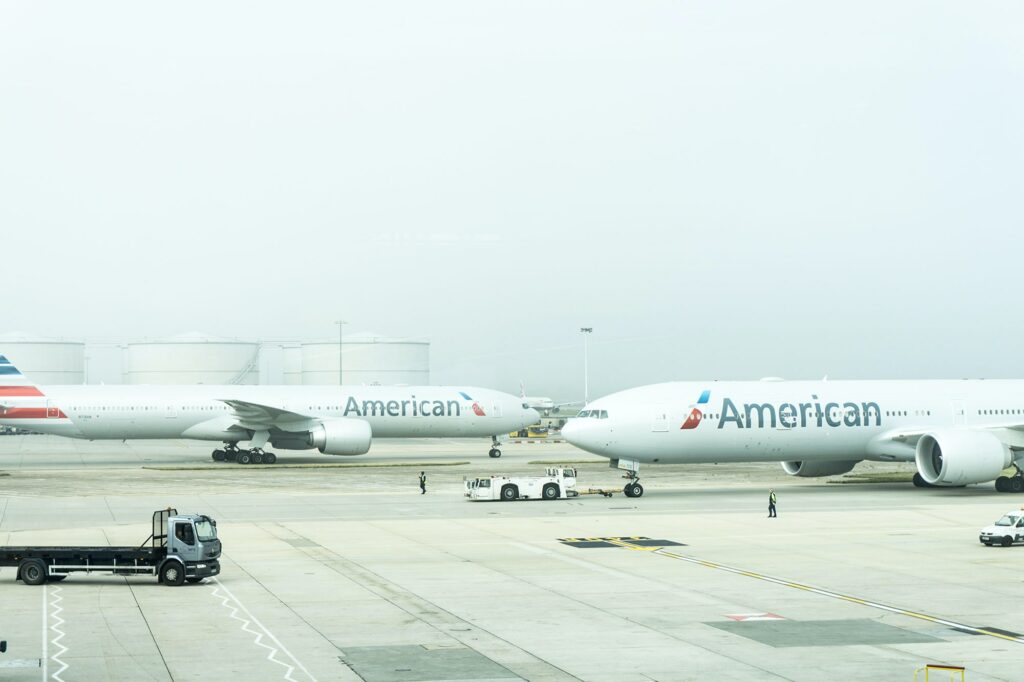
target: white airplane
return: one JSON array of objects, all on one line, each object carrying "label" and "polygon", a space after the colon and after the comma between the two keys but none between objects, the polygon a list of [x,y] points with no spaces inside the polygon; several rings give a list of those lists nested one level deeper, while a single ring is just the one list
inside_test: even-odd
[{"label": "white airplane", "polygon": [[[188,439],[224,442],[227,446],[212,453],[215,461],[234,460],[243,463],[275,463],[276,455],[263,449],[268,444],[282,450],[316,450],[328,455],[360,455],[368,452],[373,437],[492,437],[490,457],[500,457],[497,436],[538,422],[539,414],[514,395],[475,387],[419,387],[207,386],[57,386],[42,388],[30,382],[6,357],[0,355],[0,425],[81,439]],[[248,442],[248,449],[238,449],[239,442]]]},{"label": "white airplane", "polygon": [[553,413],[557,415],[562,407],[581,404],[582,401],[555,403],[552,398],[544,396],[527,396],[525,392],[525,385],[521,380],[520,385],[521,391],[520,395],[523,403],[536,410],[542,415],[547,416]]},{"label": "white airplane", "polygon": [[[562,434],[574,446],[611,459],[612,465],[624,469],[629,480],[624,493],[635,498],[643,494],[638,475],[640,463],[701,463],[779,461],[787,474],[804,477],[827,476],[848,472],[861,460],[916,462],[915,486],[953,487],[995,480],[999,492],[1024,492],[1024,381],[785,381],[774,379],[754,382],[680,382],[651,385],[624,391],[594,401],[563,427]],[[1015,467],[1014,477],[1001,476],[1003,469]]]}]

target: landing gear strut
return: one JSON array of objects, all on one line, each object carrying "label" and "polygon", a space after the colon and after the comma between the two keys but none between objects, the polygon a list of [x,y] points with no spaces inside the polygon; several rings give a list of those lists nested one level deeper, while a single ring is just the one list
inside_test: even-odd
[{"label": "landing gear strut", "polygon": [[1013,465],[1016,470],[1016,474],[1012,477],[1002,476],[998,477],[995,482],[995,487],[998,492],[1019,493],[1024,492],[1024,473],[1016,463]]},{"label": "landing gear strut", "polygon": [[627,470],[625,476],[628,481],[624,487],[623,492],[627,497],[633,497],[637,498],[642,496],[644,491],[643,487],[639,482],[639,476],[637,471],[633,471]]},{"label": "landing gear strut", "polygon": [[501,451],[498,447],[498,441],[497,436],[492,436],[492,446],[488,453],[489,457],[494,458],[501,458]]}]

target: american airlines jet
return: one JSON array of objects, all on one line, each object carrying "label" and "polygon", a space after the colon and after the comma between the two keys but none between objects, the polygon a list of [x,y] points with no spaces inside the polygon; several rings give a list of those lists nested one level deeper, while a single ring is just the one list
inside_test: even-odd
[{"label": "american airlines jet", "polygon": [[[490,457],[501,457],[496,436],[537,423],[540,415],[513,395],[487,389],[468,387],[397,386],[341,387],[285,386],[67,386],[39,387],[30,382],[6,357],[0,355],[0,425],[18,427],[38,432],[90,440],[159,439],[191,439],[226,443],[211,454],[215,461],[233,460],[243,464],[276,462],[276,454],[263,450],[268,444],[280,450],[317,450],[328,455],[360,455],[369,451],[373,437],[491,437]],[[248,449],[239,449],[240,442],[248,442]]]},{"label": "american airlines jet", "polygon": [[[915,462],[914,484],[919,487],[949,487],[993,481],[1000,492],[1024,492],[1024,381],[798,381],[766,380],[751,382],[662,383],[619,392],[590,403],[561,430],[564,437],[575,446],[610,459],[613,465],[625,470],[629,482],[623,491],[631,498],[644,494],[638,475],[640,463],[701,463],[779,461],[789,475],[805,477],[828,476],[848,472],[861,460]],[[1000,475],[1011,466],[1017,471],[1013,476]]]}]

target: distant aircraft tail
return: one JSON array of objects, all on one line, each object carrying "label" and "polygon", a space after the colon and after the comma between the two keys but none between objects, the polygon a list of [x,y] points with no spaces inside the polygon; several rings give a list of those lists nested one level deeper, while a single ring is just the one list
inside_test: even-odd
[{"label": "distant aircraft tail", "polygon": [[40,397],[44,395],[38,387],[24,375],[17,368],[6,356],[0,354],[0,401],[8,397]]}]

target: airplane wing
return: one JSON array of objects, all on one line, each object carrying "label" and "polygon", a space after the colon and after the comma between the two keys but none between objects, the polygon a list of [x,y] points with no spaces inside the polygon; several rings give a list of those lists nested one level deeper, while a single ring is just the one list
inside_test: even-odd
[{"label": "airplane wing", "polygon": [[[894,430],[878,435],[869,443],[868,450],[870,454],[888,459],[914,460],[917,443],[920,438],[935,429],[909,429],[907,430]],[[969,430],[990,432],[1014,452],[1024,450],[1024,423],[1017,422],[1001,424],[960,427]]]},{"label": "airplane wing", "polygon": [[263,431],[275,428],[285,431],[301,431],[310,429],[321,422],[318,418],[267,405],[234,399],[220,399],[232,409],[233,415],[238,421],[239,426],[257,431]]}]

